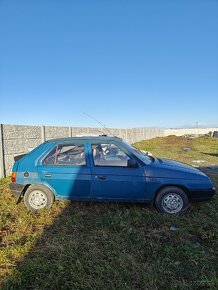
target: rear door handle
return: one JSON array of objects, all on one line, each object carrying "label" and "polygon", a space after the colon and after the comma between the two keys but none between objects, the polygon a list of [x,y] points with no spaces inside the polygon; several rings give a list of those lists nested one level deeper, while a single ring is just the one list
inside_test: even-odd
[{"label": "rear door handle", "polygon": [[108,176],[97,176],[98,179],[105,180],[107,177]]},{"label": "rear door handle", "polygon": [[43,176],[47,177],[51,177],[53,175],[51,174],[46,174]]}]

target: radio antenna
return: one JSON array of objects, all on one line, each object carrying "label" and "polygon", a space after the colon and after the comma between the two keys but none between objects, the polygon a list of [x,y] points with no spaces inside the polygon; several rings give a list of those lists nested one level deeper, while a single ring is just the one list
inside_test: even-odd
[{"label": "radio antenna", "polygon": [[104,129],[108,131],[111,136],[113,135],[109,129],[107,128],[106,127],[106,126],[102,124],[102,123],[92,116],[86,113],[82,113],[85,115],[94,120],[101,125]]}]

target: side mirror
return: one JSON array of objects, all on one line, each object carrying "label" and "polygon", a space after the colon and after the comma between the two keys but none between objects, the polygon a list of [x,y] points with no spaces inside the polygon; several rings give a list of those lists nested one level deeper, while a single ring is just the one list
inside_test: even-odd
[{"label": "side mirror", "polygon": [[131,168],[137,168],[138,166],[137,162],[133,159],[129,159],[127,162],[127,166]]}]

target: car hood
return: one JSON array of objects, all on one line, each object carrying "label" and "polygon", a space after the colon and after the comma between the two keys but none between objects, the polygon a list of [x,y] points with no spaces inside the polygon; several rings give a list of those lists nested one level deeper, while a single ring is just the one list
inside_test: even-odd
[{"label": "car hood", "polygon": [[201,173],[202,172],[198,169],[187,164],[183,163],[173,160],[162,158],[158,158],[159,163],[163,165],[166,169],[166,167],[171,168],[173,167],[175,170],[179,170],[195,172],[199,173],[199,172]]},{"label": "car hood", "polygon": [[177,178],[198,179],[204,177],[206,177],[206,175],[198,169],[186,164],[173,160],[162,158],[155,158],[153,165],[154,166],[150,166],[149,170],[147,171],[147,175],[159,177],[176,178]]}]

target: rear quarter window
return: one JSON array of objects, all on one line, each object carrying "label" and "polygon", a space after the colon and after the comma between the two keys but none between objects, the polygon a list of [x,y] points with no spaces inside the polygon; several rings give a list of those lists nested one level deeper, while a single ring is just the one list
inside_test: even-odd
[{"label": "rear quarter window", "polygon": [[48,166],[62,165],[65,166],[84,166],[86,165],[86,161],[85,150],[84,144],[58,144],[45,158],[43,161],[43,165]]}]

